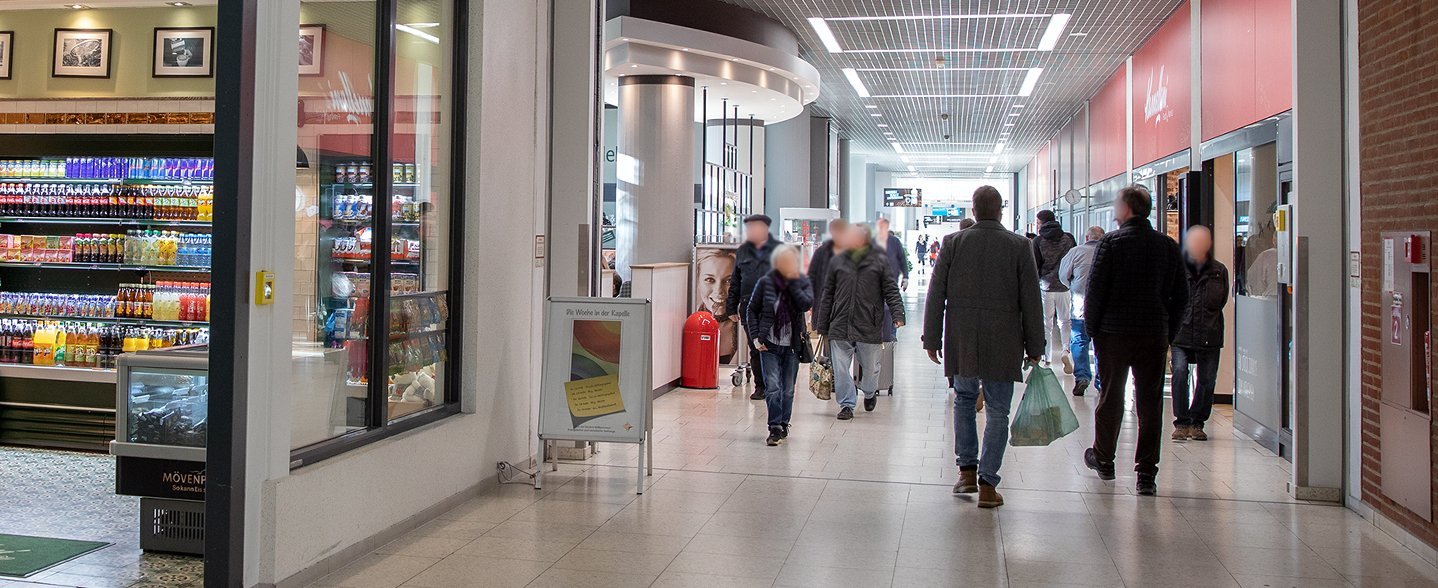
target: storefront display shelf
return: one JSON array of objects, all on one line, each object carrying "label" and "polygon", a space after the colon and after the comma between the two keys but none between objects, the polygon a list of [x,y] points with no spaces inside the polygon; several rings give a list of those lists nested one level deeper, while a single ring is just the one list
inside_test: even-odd
[{"label": "storefront display shelf", "polygon": [[[370,265],[373,261],[369,259],[331,258],[331,261],[343,264],[366,265]],[[417,260],[390,260],[390,263],[396,265],[403,265],[418,266],[420,262]]]},{"label": "storefront display shelf", "polygon": [[51,316],[43,315],[0,314],[1,319],[60,321],[87,322],[119,325],[124,326],[177,328],[208,328],[209,323],[205,322],[185,321],[167,321],[136,318],[104,317]]},{"label": "storefront display shelf", "polygon": [[117,179],[75,178],[57,178],[53,177],[41,178],[7,178],[0,178],[0,183],[54,183],[77,184],[114,184],[137,185],[211,185],[213,180],[191,179]]},{"label": "storefront display shelf", "polygon": [[205,228],[211,227],[212,223],[208,221],[194,221],[146,219],[112,218],[47,217],[11,216],[0,216],[0,223],[60,224],[79,224],[88,225],[97,224],[127,226]]},{"label": "storefront display shelf", "polygon": [[117,383],[116,370],[112,369],[88,368],[19,364],[0,364],[0,377],[45,380],[110,384]]},{"label": "storefront display shelf", "polygon": [[211,268],[202,266],[177,266],[155,265],[116,264],[96,263],[60,263],[38,262],[0,262],[0,267],[17,268],[83,270],[99,271],[99,270],[118,271],[157,272],[192,273],[211,273]]},{"label": "storefront display shelf", "polygon": [[[337,187],[351,186],[354,187],[373,187],[375,184],[371,182],[363,183],[353,183],[346,182],[342,183],[328,184]],[[419,183],[406,183],[396,182],[389,184],[393,187],[418,187]]]},{"label": "storefront display shelf", "polygon": [[[337,224],[359,226],[370,226],[370,219],[324,219],[330,222]],[[422,224],[418,222],[411,222],[396,220],[391,220],[391,226],[396,227],[411,227],[418,228]]]}]

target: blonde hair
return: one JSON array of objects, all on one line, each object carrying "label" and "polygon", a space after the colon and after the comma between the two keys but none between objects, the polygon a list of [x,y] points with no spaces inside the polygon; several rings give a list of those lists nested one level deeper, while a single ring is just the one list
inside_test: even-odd
[{"label": "blonde hair", "polygon": [[784,243],[776,247],[774,251],[771,254],[769,260],[771,268],[777,265],[779,258],[783,255],[793,253],[798,258],[799,254],[799,250],[795,245]]}]

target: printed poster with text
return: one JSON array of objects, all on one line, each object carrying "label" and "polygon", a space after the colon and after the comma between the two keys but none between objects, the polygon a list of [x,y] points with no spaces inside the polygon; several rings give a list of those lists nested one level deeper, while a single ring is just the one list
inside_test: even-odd
[{"label": "printed poster with text", "polygon": [[625,411],[619,380],[622,322],[614,320],[573,320],[572,349],[569,379],[564,385],[569,410],[573,426],[577,428],[589,420]]}]

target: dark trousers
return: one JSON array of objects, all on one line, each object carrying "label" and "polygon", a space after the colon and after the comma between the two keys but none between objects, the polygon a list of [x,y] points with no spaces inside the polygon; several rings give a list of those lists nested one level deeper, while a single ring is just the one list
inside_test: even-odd
[{"label": "dark trousers", "polygon": [[[1171,389],[1175,427],[1194,426],[1201,428],[1211,416],[1221,349],[1195,349],[1175,346],[1171,351],[1172,384]],[[1196,364],[1196,382],[1190,399],[1190,364]]]},{"label": "dark trousers", "polygon": [[1168,341],[1165,335],[1144,335],[1100,333],[1093,340],[1097,353],[1098,379],[1102,384],[1095,413],[1095,441],[1093,446],[1099,459],[1106,462],[1115,460],[1117,443],[1125,413],[1125,392],[1130,371],[1133,375],[1135,387],[1135,409],[1138,419],[1138,435],[1135,456],[1135,471],[1141,474],[1156,474],[1161,452],[1163,389]]},{"label": "dark trousers", "polygon": [[[745,342],[749,350],[749,365],[754,384],[755,391],[763,392],[766,390],[764,370],[762,369],[760,351],[754,346],[754,335],[747,333],[747,328],[745,331]],[[741,313],[741,324],[747,325],[748,323],[743,313]]]},{"label": "dark trousers", "polygon": [[791,422],[796,379],[799,367],[798,356],[793,346],[770,346],[769,351],[761,351],[758,356],[761,366],[760,372],[764,374],[765,395],[768,412],[768,425],[770,429],[787,427]]}]

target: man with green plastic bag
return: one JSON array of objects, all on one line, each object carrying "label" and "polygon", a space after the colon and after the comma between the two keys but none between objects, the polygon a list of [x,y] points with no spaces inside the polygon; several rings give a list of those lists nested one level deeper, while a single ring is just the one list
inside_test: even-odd
[{"label": "man with green plastic bag", "polygon": [[[1030,241],[1002,226],[1003,199],[995,187],[983,186],[974,193],[973,206],[978,222],[974,226],[944,238],[927,297],[923,341],[932,361],[942,364],[955,390],[954,415],[956,463],[960,470],[954,493],[979,493],[978,507],[991,509],[1004,503],[996,488],[1009,433],[1009,415],[1015,382],[1021,381],[1024,359],[1035,364],[1044,351],[1043,308],[1036,265]],[[981,386],[986,403],[986,425],[981,456],[976,425],[976,404]]]}]

